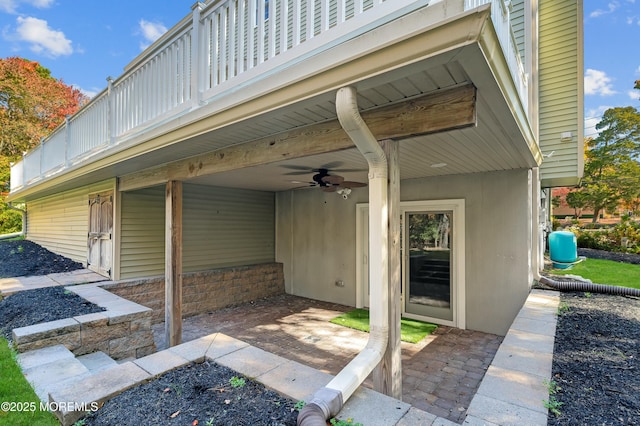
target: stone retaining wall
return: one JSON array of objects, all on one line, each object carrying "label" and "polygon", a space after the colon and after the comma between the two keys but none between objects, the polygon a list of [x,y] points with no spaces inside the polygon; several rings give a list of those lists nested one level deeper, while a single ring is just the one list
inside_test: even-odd
[{"label": "stone retaining wall", "polygon": [[[247,302],[284,293],[284,280],[283,267],[281,263],[270,263],[254,265],[231,267],[207,271],[183,274],[183,317],[193,316],[229,306]],[[164,322],[164,277],[152,277],[154,278],[126,280],[102,285],[103,288],[122,297],[152,309],[152,323]]]},{"label": "stone retaining wall", "polygon": [[24,352],[58,344],[62,344],[76,355],[81,355],[98,351],[102,351],[113,359],[136,358],[143,357],[156,351],[151,325],[152,317],[152,310],[148,308],[114,295],[96,285],[65,287],[98,306],[105,307],[105,311],[13,329],[13,342],[17,352]]}]

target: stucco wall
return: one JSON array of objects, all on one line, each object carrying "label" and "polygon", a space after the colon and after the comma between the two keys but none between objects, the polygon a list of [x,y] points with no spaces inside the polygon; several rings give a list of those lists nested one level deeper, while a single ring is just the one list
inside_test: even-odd
[{"label": "stucco wall", "polygon": [[[401,181],[401,201],[448,199],[464,199],[466,211],[465,263],[466,293],[466,328],[504,335],[529,292],[529,261],[531,228],[528,223],[530,190],[527,169]],[[356,282],[356,203],[367,203],[367,188],[355,190],[347,201],[335,194],[310,189],[277,194],[277,234],[276,261],[284,263],[285,285],[287,293],[355,306]],[[344,287],[336,287],[335,280],[344,280]]]}]

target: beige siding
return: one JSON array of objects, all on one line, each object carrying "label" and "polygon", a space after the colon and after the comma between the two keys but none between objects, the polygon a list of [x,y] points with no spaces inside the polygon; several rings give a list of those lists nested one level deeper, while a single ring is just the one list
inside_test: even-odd
[{"label": "beige siding", "polygon": [[[223,267],[274,262],[275,209],[273,193],[185,184],[183,198],[183,266],[185,273]],[[164,274],[164,186],[122,193],[121,270],[121,279]]]},{"label": "beige siding", "polygon": [[183,259],[185,271],[196,271],[221,267],[254,264],[274,261],[275,208],[274,193],[267,192],[211,187],[196,185],[185,185],[183,213],[184,227],[184,246]]},{"label": "beige siding", "polygon": [[525,0],[516,0],[511,3],[511,10],[510,17],[512,29],[520,56],[522,62],[525,63],[525,44],[526,40],[525,33]]},{"label": "beige siding", "polygon": [[165,206],[164,193],[164,187],[160,186],[135,191],[122,193],[121,200],[120,272],[120,279],[158,275],[164,275],[164,210]]},{"label": "beige siding", "polygon": [[[539,66],[540,86],[539,95],[540,125],[540,145],[545,158],[541,167],[541,178],[543,187],[571,185],[577,184],[582,175],[583,148],[582,51],[582,24],[581,1],[574,1],[540,0],[540,21],[539,37],[540,41]],[[561,133],[570,132],[572,136],[568,141],[561,140]]]},{"label": "beige siding", "polygon": [[33,241],[54,252],[70,258],[86,265],[87,261],[87,243],[89,210],[88,205],[88,196],[92,193],[114,190],[115,181],[111,180],[64,192],[51,196],[27,202],[27,239]]}]

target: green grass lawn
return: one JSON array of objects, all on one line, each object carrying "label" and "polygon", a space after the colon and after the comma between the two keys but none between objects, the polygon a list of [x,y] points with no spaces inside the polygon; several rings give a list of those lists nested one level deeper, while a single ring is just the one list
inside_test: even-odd
[{"label": "green grass lawn", "polygon": [[587,259],[584,261],[575,265],[570,269],[554,269],[550,272],[557,275],[577,275],[590,280],[595,283],[634,288],[640,289],[640,265],[630,264],[606,260],[594,259]]},{"label": "green grass lawn", "polygon": [[[60,424],[55,417],[49,411],[40,411],[40,401],[35,393],[23,375],[21,370],[16,361],[13,351],[9,348],[7,340],[0,336],[0,425],[25,426],[39,425],[46,426],[56,426]],[[6,408],[10,408],[10,411],[5,411]],[[9,407],[4,406],[9,402]]]},{"label": "green grass lawn", "polygon": [[[401,340],[410,343],[417,343],[437,328],[437,325],[406,318],[401,318]],[[355,329],[362,331],[369,332],[369,311],[364,309],[356,309],[338,316],[330,321],[332,323]]]}]

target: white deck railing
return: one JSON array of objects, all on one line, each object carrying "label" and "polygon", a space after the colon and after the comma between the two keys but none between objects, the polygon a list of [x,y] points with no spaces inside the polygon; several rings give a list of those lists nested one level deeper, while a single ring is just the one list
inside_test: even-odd
[{"label": "white deck railing", "polygon": [[[117,145],[159,123],[201,106],[203,102],[221,94],[238,82],[260,72],[262,64],[315,38],[341,27],[344,23],[380,8],[379,13],[389,14],[413,4],[426,4],[426,0],[212,0],[207,3],[195,3],[191,14],[187,16],[126,67],[123,75],[114,80],[108,78],[108,87],[70,118],[36,148],[25,155],[22,161],[13,165],[11,172],[11,191],[16,190],[86,160],[89,156]],[[464,0],[467,9],[491,2],[500,6],[494,8],[493,18],[501,38],[506,39],[502,46],[511,63],[514,81],[525,88],[521,95],[526,94],[526,81],[508,21],[502,19],[504,0]]]},{"label": "white deck railing", "polygon": [[493,23],[495,28],[513,79],[521,99],[523,100],[523,107],[528,110],[528,80],[528,76],[523,65],[519,51],[512,28],[510,9],[512,0],[465,0],[465,10],[469,10],[489,3],[493,4],[491,14]]}]

